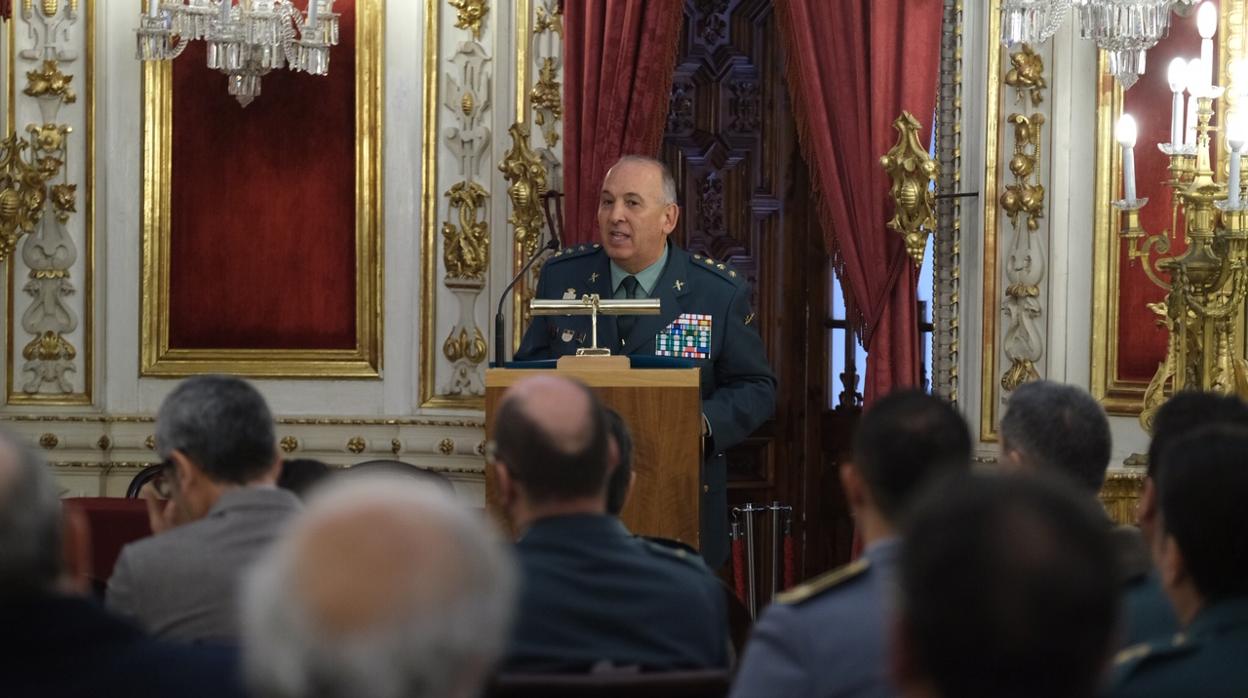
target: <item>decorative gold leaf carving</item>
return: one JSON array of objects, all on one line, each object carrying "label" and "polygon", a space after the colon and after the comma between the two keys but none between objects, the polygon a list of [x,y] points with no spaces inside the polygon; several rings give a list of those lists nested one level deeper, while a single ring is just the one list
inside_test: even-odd
[{"label": "decorative gold leaf carving", "polygon": [[478,220],[478,214],[483,213],[490,194],[480,185],[470,181],[462,181],[452,186],[445,195],[450,198],[450,208],[458,210],[459,226],[445,221],[442,231],[444,241],[443,258],[448,276],[457,279],[483,280],[489,259],[489,233],[487,220]]},{"label": "decorative gold leaf carving", "polygon": [[907,252],[917,267],[922,265],[928,235],[935,229],[936,223],[934,212],[935,199],[930,187],[934,184],[938,166],[921,144],[918,134],[921,127],[917,119],[906,110],[892,123],[898,134],[898,140],[891,150],[880,159],[881,164],[892,180],[890,195],[894,203],[894,215],[887,225],[903,237]]},{"label": "decorative gold leaf carving", "polygon": [[448,0],[448,4],[457,10],[457,17],[454,27],[471,31],[474,40],[480,40],[484,19],[489,10],[485,0]]},{"label": "decorative gold leaf carving", "polygon": [[1004,83],[1016,90],[1016,101],[1023,102],[1029,94],[1033,107],[1038,107],[1043,101],[1043,90],[1047,88],[1047,83],[1043,75],[1044,65],[1042,57],[1033,51],[1030,45],[1023,44],[1019,50],[1010,55],[1011,68],[1007,72]]},{"label": "decorative gold leaf carving", "polygon": [[68,75],[60,71],[58,62],[54,60],[45,60],[40,69],[26,72],[27,85],[22,92],[28,96],[37,98],[48,97],[57,97],[64,104],[70,104],[76,102],[76,95],[70,85],[73,79],[73,75]]}]

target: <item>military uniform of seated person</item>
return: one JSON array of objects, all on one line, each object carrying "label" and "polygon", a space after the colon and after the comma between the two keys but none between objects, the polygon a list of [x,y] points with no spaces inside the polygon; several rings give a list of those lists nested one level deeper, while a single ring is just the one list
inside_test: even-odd
[{"label": "military uniform of seated person", "polygon": [[1245,533],[1244,497],[1248,494],[1248,428],[1215,424],[1183,435],[1159,454],[1157,491],[1159,528],[1154,546],[1162,586],[1183,629],[1175,635],[1125,649],[1117,657],[1113,687],[1109,694],[1114,698],[1156,696],[1198,696],[1210,698],[1248,695],[1248,537]]},{"label": "military uniform of seated person", "polygon": [[728,636],[724,598],[719,583],[699,557],[634,537],[616,517],[606,513],[607,481],[613,460],[605,414],[595,395],[580,383],[544,375],[519,382],[505,393],[496,416],[494,439],[488,457],[497,477],[502,505],[519,533],[515,549],[521,572],[516,627],[504,667],[507,672],[572,672],[613,667],[637,667],[643,670],[722,668],[728,665]]},{"label": "military uniform of seated person", "polygon": [[863,416],[854,439],[852,462],[841,466],[841,481],[866,548],[860,559],[780,594],[755,625],[731,694],[737,698],[802,698],[844,696],[893,696],[887,673],[887,638],[900,542],[896,530],[902,513],[927,481],[941,474],[969,470],[971,440],[964,420],[951,405],[933,396],[914,391],[896,392],[875,403]]}]

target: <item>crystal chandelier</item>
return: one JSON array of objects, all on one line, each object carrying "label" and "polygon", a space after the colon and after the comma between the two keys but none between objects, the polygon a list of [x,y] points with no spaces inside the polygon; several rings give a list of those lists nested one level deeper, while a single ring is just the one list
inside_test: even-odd
[{"label": "crystal chandelier", "polygon": [[1171,10],[1186,15],[1199,0],[1003,0],[1001,7],[1001,40],[1008,46],[1026,43],[1036,45],[1048,40],[1059,28],[1072,7],[1078,10],[1081,37],[1095,41],[1098,47],[1108,53],[1110,71],[1125,89],[1129,89],[1144,72],[1146,52],[1168,33]]},{"label": "crystal chandelier", "polygon": [[293,6],[290,0],[230,0],[147,0],[147,10],[141,17],[137,35],[137,57],[141,60],[172,60],[181,54],[189,41],[199,39],[207,42],[207,66],[227,75],[228,92],[244,107],[261,94],[261,78],[271,70],[284,68],[316,75],[327,75],[331,48],[339,43],[339,14],[333,11],[333,0],[309,0],[306,15]]}]

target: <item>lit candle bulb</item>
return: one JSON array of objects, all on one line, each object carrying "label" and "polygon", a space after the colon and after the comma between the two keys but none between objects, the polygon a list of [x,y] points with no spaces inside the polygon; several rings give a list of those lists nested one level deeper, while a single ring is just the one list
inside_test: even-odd
[{"label": "lit candle bulb", "polygon": [[1231,151],[1229,166],[1228,195],[1227,203],[1229,208],[1238,209],[1240,205],[1241,157],[1247,136],[1244,119],[1237,115],[1228,120],[1227,141]]},{"label": "lit candle bulb", "polygon": [[1202,39],[1201,44],[1201,59],[1205,73],[1206,85],[1214,85],[1213,73],[1214,69],[1213,43],[1212,38],[1216,34],[1218,22],[1218,11],[1214,3],[1206,1],[1200,5],[1197,15],[1197,24],[1198,32]]},{"label": "lit candle bulb", "polygon": [[1124,189],[1124,200],[1130,204],[1136,200],[1134,149],[1137,137],[1137,128],[1135,120],[1131,115],[1124,113],[1117,122],[1116,131],[1116,139],[1122,148],[1122,166]]},{"label": "lit candle bulb", "polygon": [[1204,92],[1201,87],[1206,75],[1202,61],[1198,59],[1193,59],[1187,63],[1187,89],[1188,93],[1186,115],[1186,127],[1184,145],[1194,147],[1197,141],[1198,99]]},{"label": "lit candle bulb", "polygon": [[1170,143],[1177,148],[1184,143],[1184,98],[1183,93],[1186,86],[1186,72],[1187,62],[1182,58],[1176,58],[1171,61],[1168,70],[1168,82],[1173,95],[1171,131]]}]

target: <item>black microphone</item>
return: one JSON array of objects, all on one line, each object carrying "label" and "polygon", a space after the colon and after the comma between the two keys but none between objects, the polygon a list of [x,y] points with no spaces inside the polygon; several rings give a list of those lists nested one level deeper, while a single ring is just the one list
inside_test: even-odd
[{"label": "black microphone", "polygon": [[[505,360],[505,332],[504,305],[508,294],[543,254],[549,250],[558,250],[561,246],[562,215],[561,192],[549,191],[543,195],[543,207],[549,230],[551,234],[546,244],[530,257],[501,293],[494,321],[495,343],[495,367],[503,367]],[[552,201],[556,209],[557,216],[552,215],[551,209]]]}]

